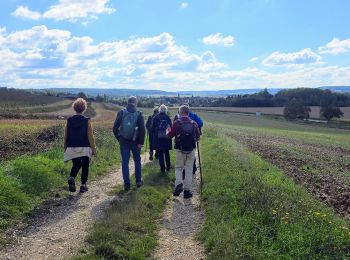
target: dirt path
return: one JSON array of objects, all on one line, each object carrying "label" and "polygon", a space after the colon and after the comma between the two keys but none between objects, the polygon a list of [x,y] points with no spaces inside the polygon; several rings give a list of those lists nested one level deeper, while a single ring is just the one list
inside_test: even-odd
[{"label": "dirt path", "polygon": [[[0,259],[67,259],[73,256],[83,244],[89,228],[95,221],[103,216],[104,209],[109,206],[114,197],[109,194],[110,190],[117,184],[122,182],[122,175],[120,169],[101,179],[90,183],[88,192],[83,194],[77,193],[64,199],[60,199],[50,203],[50,207],[46,207],[43,212],[29,223],[29,227],[17,232],[15,236],[18,242],[7,249],[0,252]],[[130,167],[134,164],[130,162]]]},{"label": "dirt path", "polygon": [[154,254],[154,258],[159,259],[204,259],[205,255],[203,247],[196,238],[196,237],[204,220],[204,212],[200,205],[199,188],[200,180],[198,171],[193,180],[193,198],[191,199],[184,200],[182,194],[177,198],[173,197],[169,200],[159,224],[159,235],[158,246]]}]

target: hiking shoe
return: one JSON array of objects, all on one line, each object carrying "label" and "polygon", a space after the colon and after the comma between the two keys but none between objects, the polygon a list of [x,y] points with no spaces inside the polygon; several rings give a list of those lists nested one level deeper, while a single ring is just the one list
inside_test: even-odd
[{"label": "hiking shoe", "polygon": [[80,187],[80,192],[83,193],[88,191],[88,186],[87,188],[86,184],[82,185]]},{"label": "hiking shoe", "polygon": [[185,190],[184,193],[184,199],[188,199],[192,197],[193,195],[191,191],[187,190]]},{"label": "hiking shoe", "polygon": [[139,188],[143,185],[143,181],[138,182],[136,184],[137,188]]},{"label": "hiking shoe", "polygon": [[175,187],[174,193],[173,191],[173,196],[177,196],[176,197],[180,195],[181,193],[182,191],[183,193],[183,184],[182,183],[178,185]]},{"label": "hiking shoe", "polygon": [[130,189],[130,185],[124,185],[124,191],[129,191]]},{"label": "hiking shoe", "polygon": [[75,180],[74,177],[70,177],[68,180],[69,190],[71,192],[76,192]]}]

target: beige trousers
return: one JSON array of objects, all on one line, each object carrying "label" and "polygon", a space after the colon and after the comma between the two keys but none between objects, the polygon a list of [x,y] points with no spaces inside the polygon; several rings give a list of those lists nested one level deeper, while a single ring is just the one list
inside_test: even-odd
[{"label": "beige trousers", "polygon": [[[191,191],[191,188],[193,176],[193,165],[195,157],[195,148],[191,153],[187,154],[182,153],[180,150],[175,150],[176,152],[175,174],[176,179],[175,182],[175,187],[180,184],[183,183],[184,187],[184,190],[188,190]],[[185,178],[183,181],[183,169],[185,169]]]}]

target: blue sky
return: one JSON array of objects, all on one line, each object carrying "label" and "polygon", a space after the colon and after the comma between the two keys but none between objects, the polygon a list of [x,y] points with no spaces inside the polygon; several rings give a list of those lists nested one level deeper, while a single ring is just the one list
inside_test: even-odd
[{"label": "blue sky", "polygon": [[173,90],[236,89],[246,88],[315,87],[326,85],[350,85],[350,20],[347,16],[350,10],[350,0],[307,0],[224,0],[168,1],[136,0],[6,0],[0,2],[0,85],[23,88],[67,87],[135,88]]}]

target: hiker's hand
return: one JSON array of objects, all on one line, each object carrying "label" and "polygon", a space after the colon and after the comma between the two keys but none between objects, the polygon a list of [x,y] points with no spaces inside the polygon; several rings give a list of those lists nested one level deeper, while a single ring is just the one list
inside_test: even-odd
[{"label": "hiker's hand", "polygon": [[92,151],[92,155],[94,156],[98,155],[97,154],[96,148],[93,148]]},{"label": "hiker's hand", "polygon": [[142,144],[138,144],[137,146],[140,150],[143,146]]}]

